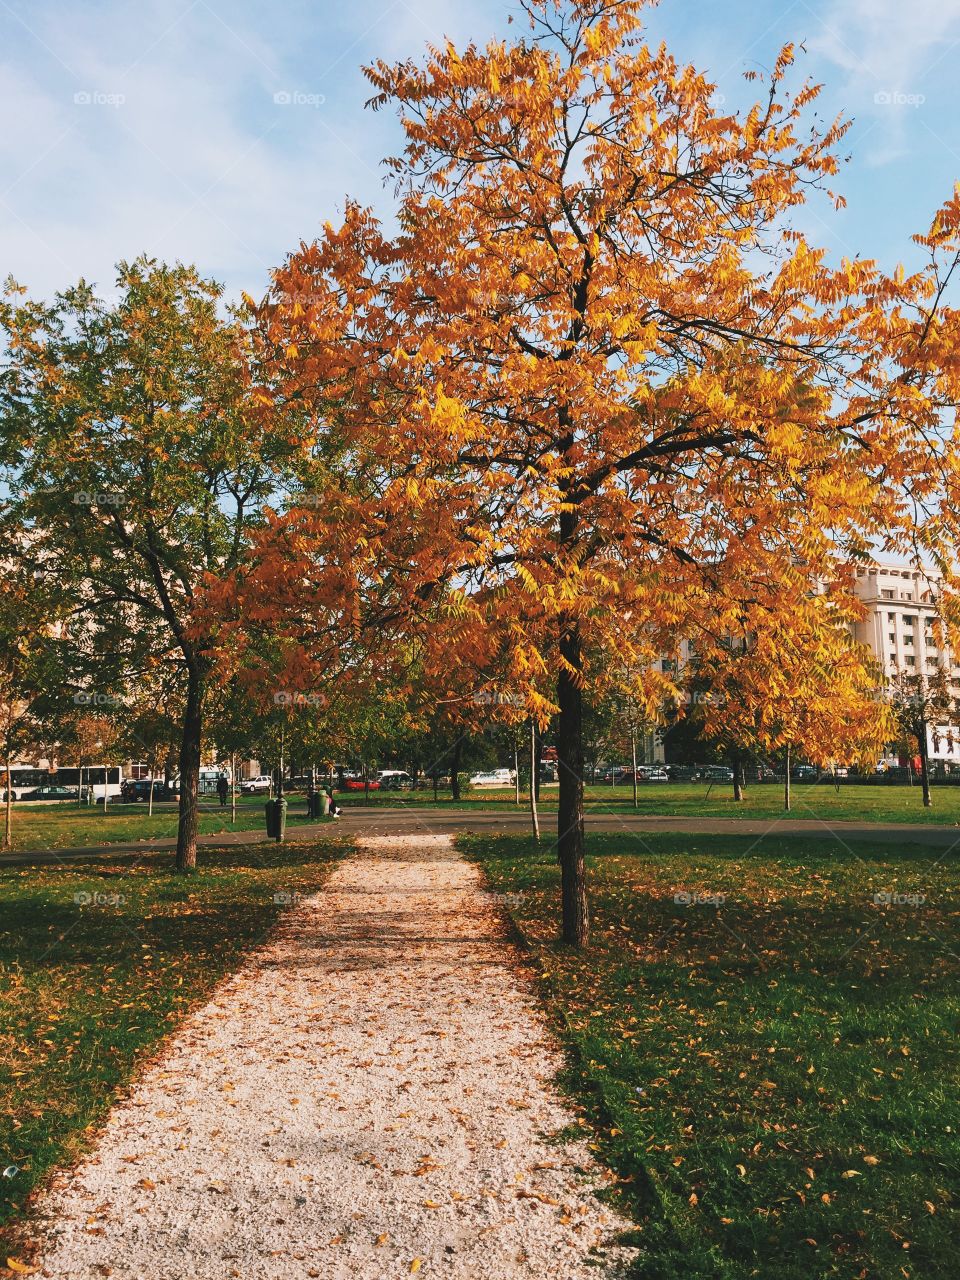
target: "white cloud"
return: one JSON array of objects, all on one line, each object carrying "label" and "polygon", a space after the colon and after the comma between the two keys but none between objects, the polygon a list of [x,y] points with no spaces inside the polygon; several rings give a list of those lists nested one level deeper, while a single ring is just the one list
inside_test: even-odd
[{"label": "white cloud", "polygon": [[[376,115],[362,111],[371,89],[358,70],[363,61],[414,55],[446,31],[461,40],[473,20],[481,37],[497,25],[492,14],[480,21],[480,5],[499,10],[494,0],[451,5],[441,0],[376,0],[356,5],[287,0],[273,8],[247,0],[143,0],[135,6],[116,0],[80,7],[61,1],[0,8],[0,276],[11,272],[32,290],[45,295],[83,275],[109,287],[116,260],[143,252],[197,262],[203,271],[226,280],[232,290],[264,288],[269,269],[341,211],[348,194],[388,210],[379,158],[399,146],[399,131],[389,111]],[[294,99],[285,105],[273,99],[284,91]]]},{"label": "white cloud", "polygon": [[847,72],[846,91],[853,115],[872,117],[871,146],[873,163],[884,163],[904,153],[906,134],[906,112],[931,109],[939,83],[955,58],[955,50],[960,40],[960,0],[833,0],[818,14],[819,25],[808,46]]}]

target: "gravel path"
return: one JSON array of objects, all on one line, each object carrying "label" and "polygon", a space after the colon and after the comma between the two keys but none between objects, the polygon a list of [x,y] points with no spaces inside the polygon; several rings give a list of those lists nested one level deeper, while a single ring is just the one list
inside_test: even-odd
[{"label": "gravel path", "polygon": [[41,1205],[48,1243],[39,1261],[43,1274],[62,1280],[110,1275],[141,1280],[285,1280],[302,1277],[348,1280],[393,1280],[413,1274],[469,1280],[588,1280],[621,1275],[630,1255],[612,1242],[626,1225],[593,1194],[608,1176],[592,1163],[584,1145],[549,1140],[572,1119],[549,1082],[560,1061],[492,899],[483,891],[477,870],[457,855],[448,835],[416,835],[361,839],[359,853],[337,865],[324,891],[292,908],[280,932],[196,1014],[112,1114],[93,1154],[55,1184]]}]

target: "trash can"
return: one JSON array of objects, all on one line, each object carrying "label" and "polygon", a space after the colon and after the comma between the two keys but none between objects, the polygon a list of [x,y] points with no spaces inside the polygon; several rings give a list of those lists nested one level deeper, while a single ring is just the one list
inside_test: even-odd
[{"label": "trash can", "polygon": [[319,807],[319,812],[318,816],[324,817],[329,816],[331,800],[330,797],[326,791],[322,791],[318,793]]},{"label": "trash can", "polygon": [[266,833],[269,838],[275,839],[278,843],[283,841],[285,833],[285,827],[287,803],[284,797],[274,800],[268,801],[265,805]]}]

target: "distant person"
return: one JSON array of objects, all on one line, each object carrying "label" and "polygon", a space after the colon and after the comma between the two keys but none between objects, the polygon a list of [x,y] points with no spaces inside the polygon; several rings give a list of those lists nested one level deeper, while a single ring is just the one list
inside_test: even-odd
[{"label": "distant person", "polygon": [[340,818],[342,810],[335,800],[332,790],[328,788],[327,793],[329,800],[329,808],[328,812],[331,817]]},{"label": "distant person", "polygon": [[226,805],[229,788],[227,777],[223,772],[218,777],[216,788],[221,807],[225,807]]}]

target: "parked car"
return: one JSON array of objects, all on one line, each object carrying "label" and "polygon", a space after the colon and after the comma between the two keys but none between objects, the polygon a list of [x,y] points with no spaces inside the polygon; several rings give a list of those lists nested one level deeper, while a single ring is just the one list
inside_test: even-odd
[{"label": "parked car", "polygon": [[269,794],[272,789],[272,778],[268,775],[260,775],[255,777],[241,780],[239,785],[241,793],[250,795],[259,794]]},{"label": "parked car", "polygon": [[508,787],[513,785],[513,777],[510,768],[500,768],[492,770],[479,772],[471,776],[469,780],[471,785],[479,787]]},{"label": "parked car", "polygon": [[77,800],[77,788],[69,788],[56,785],[48,785],[35,788],[22,794],[21,799],[25,801],[34,800],[38,801],[47,800]]},{"label": "parked car", "polygon": [[382,790],[397,790],[412,789],[414,785],[414,780],[406,771],[396,770],[384,770],[379,772],[379,782]]},{"label": "parked car", "polygon": [[[144,802],[150,799],[150,779],[125,779],[121,786],[121,800],[126,803],[139,802]],[[155,801],[169,798],[171,794],[163,780],[153,779],[153,797]]]},{"label": "parked car", "polygon": [[619,782],[629,780],[631,773],[630,767],[622,764],[608,765],[597,771],[594,778],[595,782],[613,785]]},{"label": "parked car", "polygon": [[704,776],[708,781],[715,782],[733,782],[734,778],[734,772],[732,768],[722,765],[709,765],[706,770]]},{"label": "parked car", "polygon": [[381,789],[381,783],[379,778],[371,778],[365,781],[362,777],[352,776],[346,776],[343,781],[343,789],[351,792],[371,790],[372,791]]},{"label": "parked car", "polygon": [[670,776],[664,767],[656,765],[638,767],[637,772],[637,781],[641,783],[657,783],[670,781]]},{"label": "parked car", "polygon": [[664,767],[670,781],[678,782],[681,781],[691,781],[696,780],[699,775],[699,771],[697,765],[683,764],[669,764]]}]

